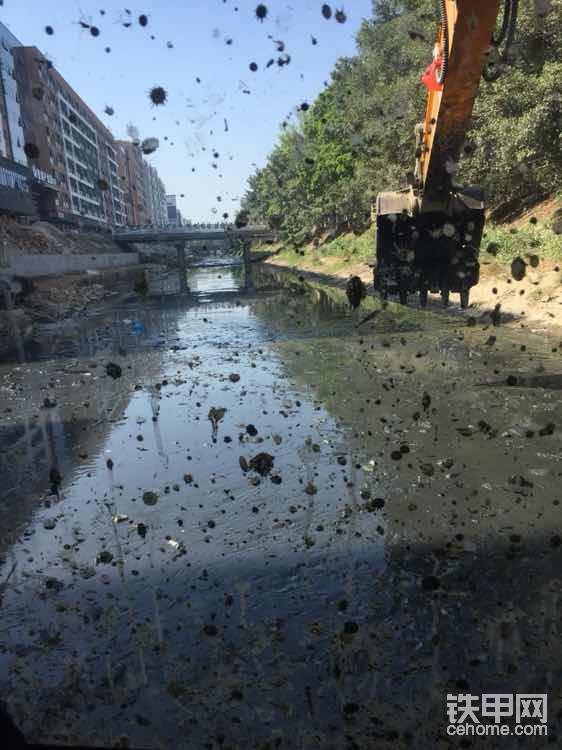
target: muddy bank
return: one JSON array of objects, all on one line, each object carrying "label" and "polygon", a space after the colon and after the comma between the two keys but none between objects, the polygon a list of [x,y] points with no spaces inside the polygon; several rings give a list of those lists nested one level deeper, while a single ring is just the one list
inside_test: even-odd
[{"label": "muddy bank", "polygon": [[41,324],[53,323],[95,312],[100,306],[115,304],[119,301],[137,295],[144,287],[146,266],[135,266],[109,270],[66,275],[59,278],[45,278],[26,281],[24,289],[10,309],[0,309],[0,361],[24,342],[34,336]]},{"label": "muddy bank", "polygon": [[[501,305],[501,319],[504,324],[542,332],[557,338],[562,335],[562,277],[561,266],[556,261],[541,261],[537,268],[528,267],[525,278],[519,282],[513,279],[509,268],[483,259],[480,283],[471,289],[471,305],[464,312],[454,294],[449,311],[467,317],[491,317],[497,304]],[[310,279],[343,288],[350,275],[357,275],[368,285],[372,294],[373,270],[367,263],[349,263],[341,270],[342,257],[326,256],[315,261],[302,261],[296,266],[285,262],[282,257],[277,256],[265,261],[273,267],[289,269]],[[430,294],[428,306],[433,312],[441,309],[440,296]],[[412,294],[411,305],[418,306],[416,298]]]},{"label": "muddy bank", "polygon": [[360,333],[343,291],[268,268],[255,268],[253,293],[234,270],[199,270],[190,276],[191,299],[172,297],[117,305],[97,318],[50,331],[22,360],[0,366],[0,456],[3,472],[0,562],[0,689],[19,725],[34,741],[148,747],[420,748],[451,747],[446,734],[446,693],[549,693],[549,741],[557,745],[562,654],[559,636],[562,584],[560,355],[545,338],[518,329],[466,324],[453,316],[388,306]]}]

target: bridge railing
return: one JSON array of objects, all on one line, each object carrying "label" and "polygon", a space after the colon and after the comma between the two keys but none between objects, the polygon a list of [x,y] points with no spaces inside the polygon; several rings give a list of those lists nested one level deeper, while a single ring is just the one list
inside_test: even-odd
[{"label": "bridge railing", "polygon": [[218,239],[231,237],[248,238],[275,238],[278,234],[269,228],[261,226],[250,226],[239,228],[231,225],[225,228],[209,229],[186,227],[156,227],[119,229],[113,232],[113,238],[117,240],[132,240],[139,238],[156,241],[170,240],[175,238],[195,240],[199,239]]}]

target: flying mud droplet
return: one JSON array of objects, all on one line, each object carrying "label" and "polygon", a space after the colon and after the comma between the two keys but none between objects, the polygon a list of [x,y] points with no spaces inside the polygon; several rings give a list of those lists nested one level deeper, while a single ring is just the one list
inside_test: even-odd
[{"label": "flying mud droplet", "polygon": [[526,274],[527,265],[523,259],[518,257],[512,261],[511,266],[511,274],[514,280],[519,281],[523,280]]},{"label": "flying mud droplet", "polygon": [[39,158],[40,152],[39,148],[33,143],[29,142],[24,144],[24,152],[26,156],[30,159],[34,160]]},{"label": "flying mud droplet", "polygon": [[533,268],[537,268],[538,267],[540,263],[540,259],[538,255],[534,254],[527,256],[529,261],[529,265]]},{"label": "flying mud droplet", "polygon": [[408,34],[411,40],[414,41],[418,40],[421,41],[426,41],[426,39],[425,35],[421,31],[414,29],[410,29],[409,31],[408,29]]},{"label": "flying mud droplet", "polygon": [[261,3],[259,3],[255,10],[255,14],[257,18],[260,22],[263,22],[267,16],[268,12],[267,6]]},{"label": "flying mud droplet", "polygon": [[240,211],[237,215],[235,220],[235,224],[236,228],[240,229],[248,226],[249,222],[249,214],[245,211]]},{"label": "flying mud droplet", "polygon": [[167,100],[168,96],[166,90],[160,86],[156,86],[149,90],[149,97],[151,101],[154,106],[160,106],[165,104]]},{"label": "flying mud droplet", "polygon": [[361,304],[362,300],[366,297],[367,291],[364,282],[357,276],[351,276],[346,285],[346,295],[351,307],[356,310]]},{"label": "flying mud droplet", "polygon": [[148,155],[154,153],[158,149],[159,145],[159,141],[156,137],[151,137],[143,140],[141,144],[141,149],[144,155]]}]

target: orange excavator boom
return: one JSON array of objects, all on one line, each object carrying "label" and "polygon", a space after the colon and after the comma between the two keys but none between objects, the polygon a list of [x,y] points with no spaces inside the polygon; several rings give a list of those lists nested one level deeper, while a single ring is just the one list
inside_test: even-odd
[{"label": "orange excavator boom", "polygon": [[442,64],[446,65],[441,90],[429,91],[424,124],[420,163],[420,186],[424,195],[430,197],[448,190],[469,126],[482,75],[490,49],[492,35],[499,12],[500,0],[443,0],[445,26],[440,25],[438,45],[446,59]]},{"label": "orange excavator boom", "polygon": [[409,294],[419,292],[422,306],[426,305],[428,292],[440,292],[445,306],[449,303],[449,292],[460,292],[462,308],[468,305],[470,288],[479,282],[478,258],[484,223],[484,204],[482,191],[476,187],[460,187],[454,183],[458,162],[463,150],[482,76],[489,69],[500,41],[506,38],[511,42],[514,36],[518,0],[503,0],[504,12],[499,40],[493,38],[502,0],[439,0],[440,23],[431,63],[421,78],[428,90],[425,118],[416,128],[416,162],[405,189],[379,193],[376,205],[377,237],[377,266],[375,272],[375,286],[384,298],[395,292],[405,304]]}]

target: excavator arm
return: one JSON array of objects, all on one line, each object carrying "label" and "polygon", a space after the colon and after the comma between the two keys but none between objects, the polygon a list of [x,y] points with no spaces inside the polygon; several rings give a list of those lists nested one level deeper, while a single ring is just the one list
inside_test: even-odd
[{"label": "excavator arm", "polygon": [[440,24],[438,44],[446,67],[441,90],[429,90],[424,125],[420,164],[420,181],[425,201],[450,189],[450,182],[466,136],[490,46],[499,10],[500,0],[441,0],[446,28]]},{"label": "excavator arm", "polygon": [[[470,288],[479,282],[478,254],[484,225],[484,205],[482,191],[477,188],[455,186],[455,175],[459,158],[463,149],[481,79],[493,48],[493,35],[500,9],[500,0],[438,0],[441,20],[433,54],[433,61],[422,78],[428,90],[425,118],[416,128],[416,160],[414,172],[410,175],[408,188],[379,194],[376,207],[377,227],[377,268],[375,272],[375,285],[384,297],[396,292],[405,304],[410,293],[419,292],[422,306],[426,304],[428,291],[441,292],[444,304],[448,304],[450,291],[461,293],[461,307],[467,307]],[[504,26],[515,21],[517,0],[505,0]],[[514,15],[508,16],[511,7]]]}]

